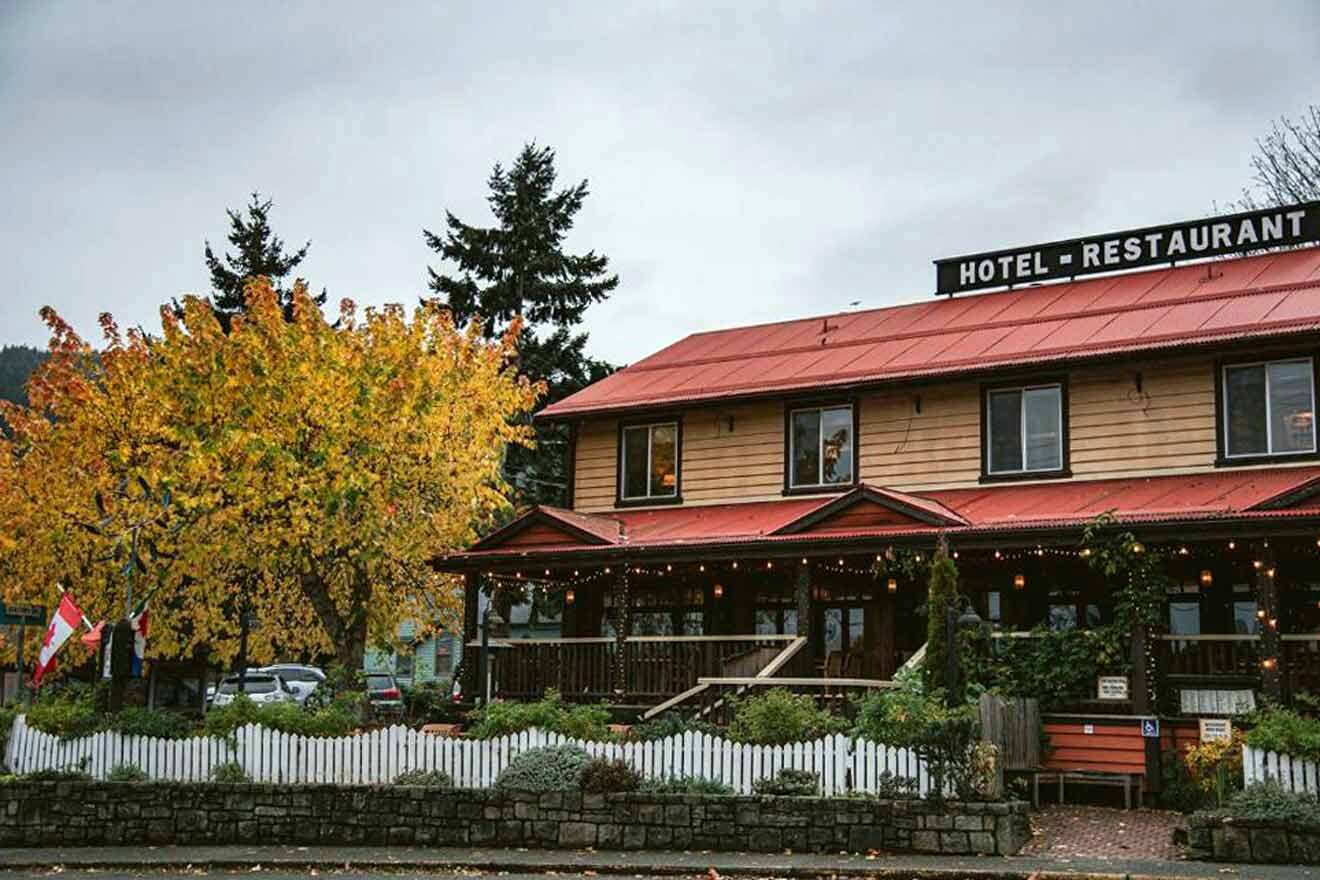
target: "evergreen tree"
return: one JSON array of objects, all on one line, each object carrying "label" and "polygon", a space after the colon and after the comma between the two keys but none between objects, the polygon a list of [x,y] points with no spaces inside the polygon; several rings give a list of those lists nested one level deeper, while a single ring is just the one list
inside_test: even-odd
[{"label": "evergreen tree", "polygon": [[[227,209],[230,225],[228,240],[237,251],[232,256],[227,250],[222,257],[216,255],[209,241],[205,244],[205,260],[211,275],[213,309],[223,325],[228,329],[230,317],[245,310],[244,295],[246,282],[253,277],[266,277],[276,291],[287,318],[291,316],[292,288],[281,283],[304,259],[310,247],[310,240],[295,252],[285,253],[283,240],[274,234],[269,222],[269,214],[274,202],[254,192],[244,212]],[[313,299],[319,307],[326,302],[326,292]]]},{"label": "evergreen tree", "polygon": [[949,610],[957,608],[958,574],[957,569],[948,552],[947,544],[942,537],[931,566],[928,596],[927,644],[924,665],[926,686],[928,691],[944,691],[951,705],[961,702],[960,695],[950,692],[957,683],[947,681],[947,667],[949,654],[958,650],[956,642],[950,644],[947,637],[947,617]]},{"label": "evergreen tree", "polygon": [[[618,284],[618,276],[608,272],[608,258],[593,251],[575,255],[564,252],[564,241],[588,193],[587,181],[556,191],[555,151],[531,143],[525,146],[509,170],[497,163],[488,180],[490,205],[496,223],[489,227],[471,226],[447,211],[443,235],[424,230],[426,244],[457,270],[451,275],[429,268],[429,288],[438,302],[448,308],[460,326],[480,317],[487,337],[499,336],[518,315],[528,322],[518,346],[520,370],[534,380],[545,380],[549,389],[543,405],[563,398],[610,373],[613,368],[584,354],[587,334],[576,331],[588,306],[606,299]],[[523,503],[568,505],[568,429],[562,425],[537,426],[537,448],[510,447],[504,473]]]},{"label": "evergreen tree", "polygon": [[48,356],[46,352],[24,345],[11,346],[7,345],[0,349],[0,399],[24,406],[28,405],[25,385],[30,375]]}]

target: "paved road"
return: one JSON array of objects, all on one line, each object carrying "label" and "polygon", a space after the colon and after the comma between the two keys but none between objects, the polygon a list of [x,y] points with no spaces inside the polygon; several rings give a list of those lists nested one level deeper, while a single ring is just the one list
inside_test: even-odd
[{"label": "paved road", "polygon": [[51,876],[52,868],[70,880],[180,880],[204,874],[245,874],[267,880],[289,880],[324,874],[340,879],[499,875],[502,880],[538,880],[617,875],[639,877],[704,877],[713,867],[721,876],[819,878],[935,878],[951,880],[1012,880],[1093,877],[1121,880],[1141,878],[1217,878],[1223,880],[1320,880],[1320,869],[1290,866],[1240,866],[1181,861],[861,855],[563,851],[445,848],[232,846],[228,847],[98,847],[43,849],[0,849],[0,880]]}]

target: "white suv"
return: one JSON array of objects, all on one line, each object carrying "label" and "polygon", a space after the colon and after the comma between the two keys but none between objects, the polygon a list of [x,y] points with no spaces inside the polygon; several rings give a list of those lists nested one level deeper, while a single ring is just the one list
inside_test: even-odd
[{"label": "white suv", "polygon": [[[255,703],[297,702],[297,698],[293,690],[279,675],[255,671],[246,673],[242,691]],[[229,675],[220,682],[213,703],[218,708],[232,703],[239,690],[239,675]]]}]

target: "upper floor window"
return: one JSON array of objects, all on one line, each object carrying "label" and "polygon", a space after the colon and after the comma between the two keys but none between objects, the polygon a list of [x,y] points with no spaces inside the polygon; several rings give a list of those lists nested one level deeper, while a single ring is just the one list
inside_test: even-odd
[{"label": "upper floor window", "polygon": [[679,444],[679,429],[677,421],[622,427],[620,453],[620,501],[677,501],[679,488],[678,466]]},{"label": "upper floor window", "polygon": [[791,410],[789,420],[788,489],[816,488],[851,485],[855,479],[854,444],[854,411],[851,405],[832,407],[817,407]]},{"label": "upper floor window", "polygon": [[1063,471],[1065,455],[1064,433],[1063,388],[1060,383],[988,390],[985,400],[985,446],[987,475],[1012,475]]},{"label": "upper floor window", "polygon": [[1311,453],[1316,451],[1313,366],[1311,357],[1257,363],[1228,365],[1222,369],[1225,458]]}]

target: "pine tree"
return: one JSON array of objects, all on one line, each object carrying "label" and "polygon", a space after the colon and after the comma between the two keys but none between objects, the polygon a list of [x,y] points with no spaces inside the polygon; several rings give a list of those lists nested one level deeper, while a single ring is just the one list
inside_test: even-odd
[{"label": "pine tree", "polygon": [[[259,193],[253,193],[245,212],[227,209],[230,225],[228,240],[236,250],[236,254],[224,253],[223,258],[216,255],[209,241],[205,244],[205,260],[211,276],[213,310],[227,330],[231,316],[245,311],[245,285],[250,278],[266,277],[276,291],[287,318],[291,316],[292,288],[281,283],[304,259],[312,242],[307,242],[295,252],[285,253],[283,240],[274,234],[269,222],[272,200],[262,198]],[[326,292],[313,299],[319,307],[326,302]]]},{"label": "pine tree", "polygon": [[[564,252],[564,242],[589,191],[587,180],[557,191],[554,149],[527,144],[508,171],[497,162],[488,180],[490,205],[496,224],[488,228],[468,225],[448,211],[443,236],[424,229],[426,244],[457,269],[452,276],[429,268],[429,289],[461,326],[479,318],[488,337],[498,337],[517,315],[528,322],[518,346],[520,370],[534,380],[545,380],[549,389],[542,405],[561,399],[610,373],[613,367],[585,355],[587,334],[576,331],[588,306],[606,299],[618,284],[618,276],[608,272],[608,258],[593,251],[575,255]],[[558,425],[537,427],[537,448],[510,447],[504,473],[523,503],[568,505],[568,428]]]},{"label": "pine tree", "polygon": [[957,652],[957,643],[950,644],[947,637],[947,616],[950,609],[956,608],[958,585],[958,572],[955,564],[949,555],[946,543],[942,538],[931,566],[928,596],[927,642],[924,666],[926,687],[929,692],[944,691],[951,703],[960,702],[960,695],[949,692],[957,683],[947,681],[947,665],[950,652]]}]

